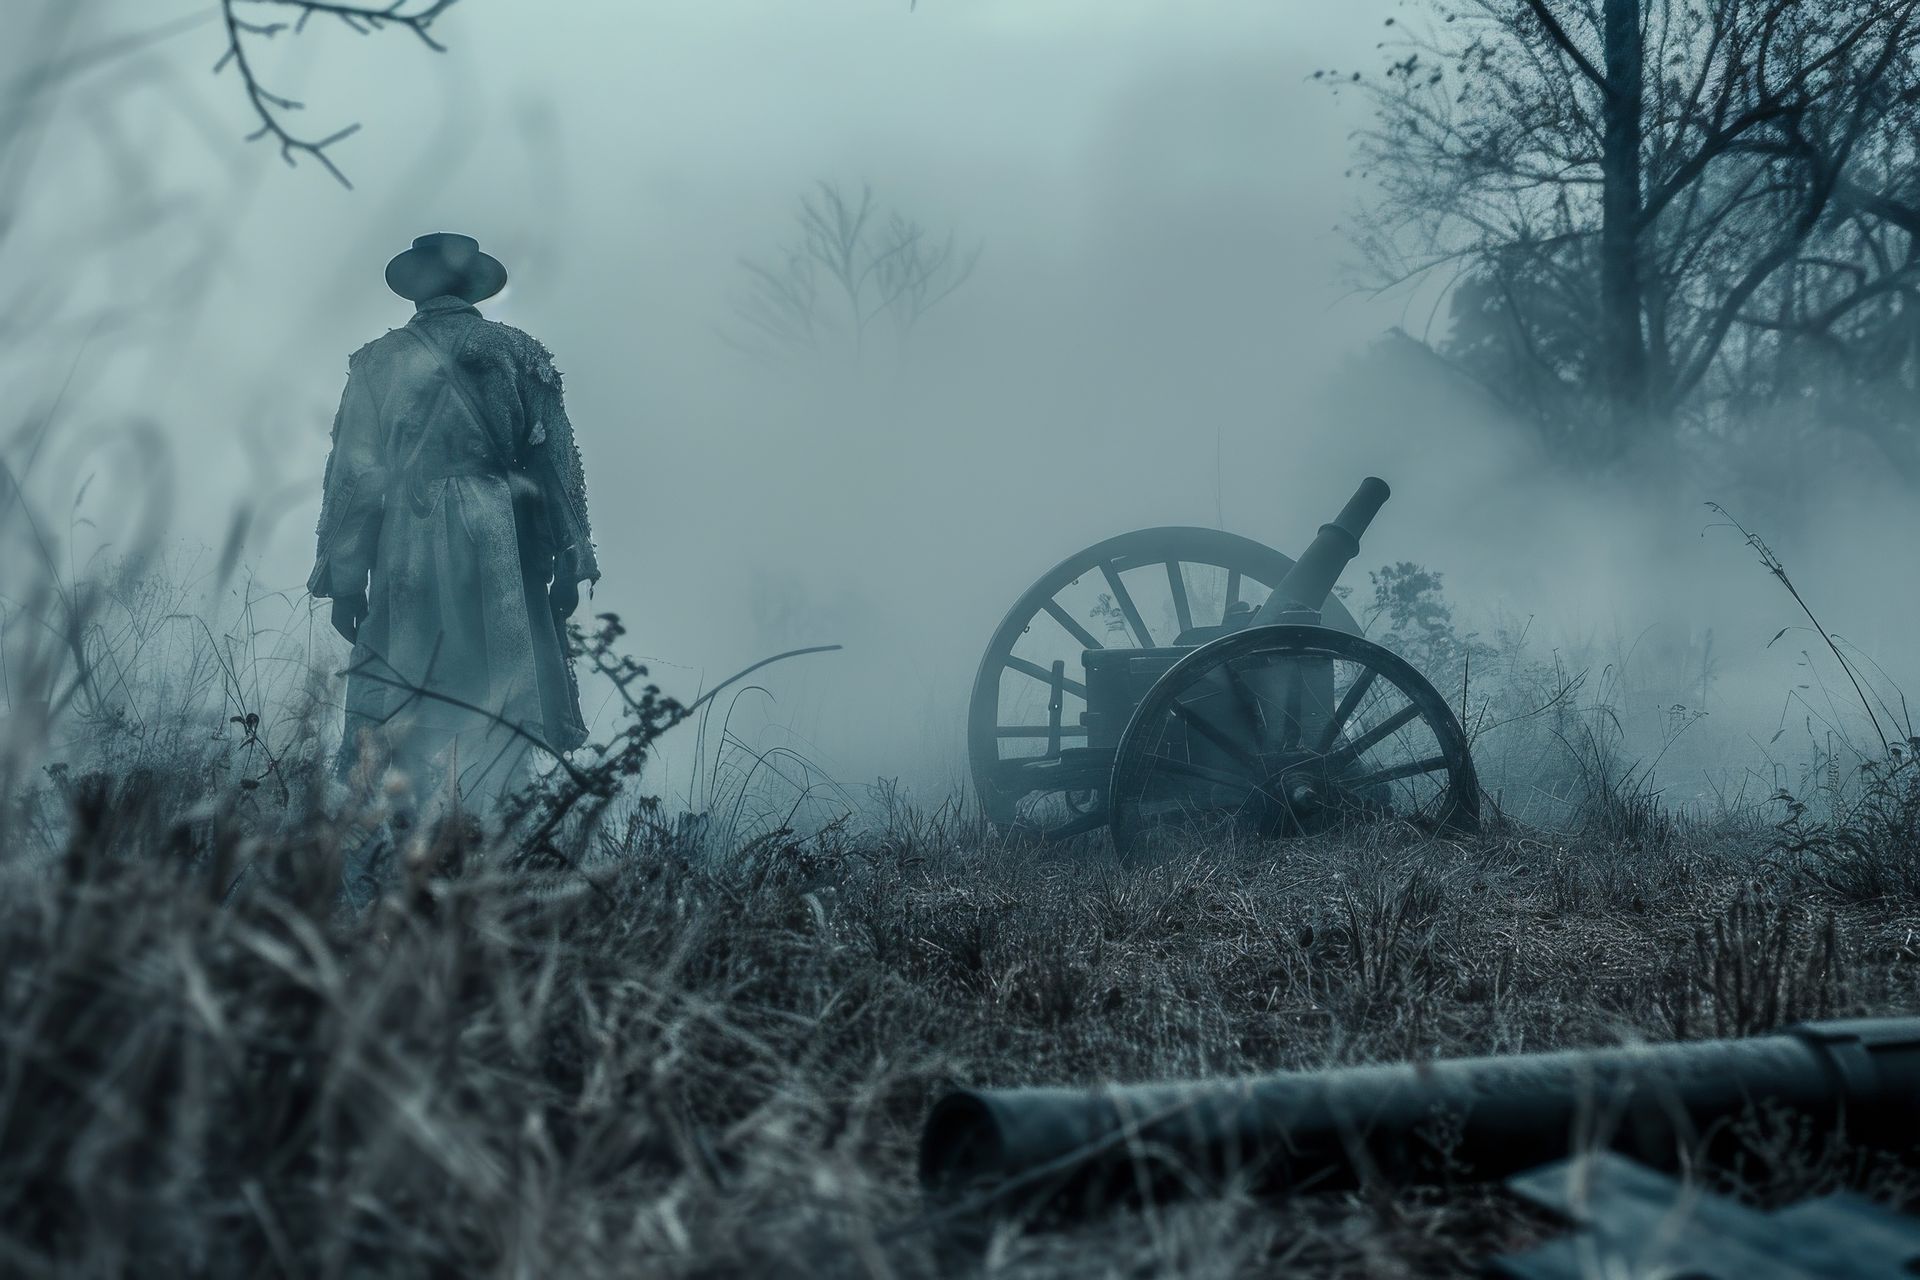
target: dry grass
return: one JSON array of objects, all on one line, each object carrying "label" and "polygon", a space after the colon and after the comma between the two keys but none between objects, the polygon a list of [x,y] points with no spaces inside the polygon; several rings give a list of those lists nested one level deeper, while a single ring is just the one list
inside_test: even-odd
[{"label": "dry grass", "polygon": [[[1001,1233],[961,1264],[926,1217],[911,1175],[916,1128],[945,1085],[1128,1080],[1762,1031],[1804,1016],[1920,1010],[1920,910],[1911,896],[1849,897],[1769,850],[1770,833],[1676,825],[1652,843],[1505,833],[1455,845],[1388,828],[1358,840],[1188,851],[1125,867],[1102,849],[1044,853],[992,844],[958,820],[903,813],[871,832],[769,837],[727,857],[693,856],[643,819],[626,824],[581,873],[522,872],[459,826],[412,838],[392,892],[357,916],[338,909],[340,851],[384,835],[380,813],[268,825],[226,818],[149,776],[140,785],[81,779],[66,855],[40,872],[17,867],[1,905],[0,1266],[12,1274],[528,1275],[1033,1275],[1448,1274],[1542,1234],[1544,1225],[1486,1188],[1309,1198],[1275,1207],[1233,1202],[1150,1212],[1070,1237]],[[1846,1180],[1844,1159],[1813,1151],[1769,1166],[1774,1196]]]}]

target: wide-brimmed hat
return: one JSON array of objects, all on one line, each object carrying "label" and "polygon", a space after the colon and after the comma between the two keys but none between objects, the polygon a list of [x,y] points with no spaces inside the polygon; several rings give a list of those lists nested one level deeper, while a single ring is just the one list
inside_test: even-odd
[{"label": "wide-brimmed hat", "polygon": [[397,295],[415,302],[448,295],[458,296],[469,302],[477,302],[495,295],[506,285],[508,274],[502,263],[480,250],[477,240],[469,236],[449,233],[434,233],[417,237],[410,248],[394,257],[386,267],[385,281]]}]

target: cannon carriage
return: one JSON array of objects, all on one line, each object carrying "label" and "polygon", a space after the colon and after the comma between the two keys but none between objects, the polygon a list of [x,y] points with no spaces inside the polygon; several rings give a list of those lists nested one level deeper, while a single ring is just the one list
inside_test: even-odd
[{"label": "cannon carriage", "polygon": [[992,637],[975,680],[968,719],[970,765],[984,813],[997,828],[1058,841],[1108,828],[1124,849],[1170,828],[1259,839],[1311,834],[1356,820],[1404,819],[1438,831],[1476,827],[1480,795],[1465,734],[1447,700],[1407,662],[1366,638],[1333,589],[1390,490],[1370,477],[1297,561],[1245,537],[1201,528],[1155,528],[1108,539],[1062,562],[1020,597]]}]

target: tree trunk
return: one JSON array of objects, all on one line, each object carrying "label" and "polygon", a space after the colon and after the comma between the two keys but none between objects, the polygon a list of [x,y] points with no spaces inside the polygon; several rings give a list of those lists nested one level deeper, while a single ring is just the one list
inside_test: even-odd
[{"label": "tree trunk", "polygon": [[1643,286],[1639,248],[1642,201],[1642,38],[1639,0],[1605,0],[1603,12],[1604,75],[1602,160],[1603,180],[1600,280],[1603,392],[1606,396],[1609,436],[1603,451],[1607,461],[1616,461],[1636,447],[1654,426],[1643,321]]}]

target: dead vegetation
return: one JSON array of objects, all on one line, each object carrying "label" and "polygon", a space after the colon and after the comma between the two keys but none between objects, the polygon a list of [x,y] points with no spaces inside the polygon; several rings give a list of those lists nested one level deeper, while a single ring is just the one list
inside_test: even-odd
[{"label": "dead vegetation", "polygon": [[[1920,1009],[1920,906],[1907,879],[1870,894],[1758,829],[1676,824],[1657,842],[1502,831],[1471,843],[1436,843],[1407,830],[1248,849],[1192,849],[1125,866],[1101,848],[1045,852],[997,845],[955,814],[915,814],[897,801],[872,829],[773,834],[721,855],[685,846],[649,814],[602,824],[591,858],[571,870],[528,864],[457,823],[402,838],[392,888],[364,913],[338,908],[342,854],[388,832],[380,811],[271,824],[211,806],[204,784],[156,775],[69,780],[73,817],[64,852],[40,871],[16,859],[1,911],[0,1257],[11,1274],[934,1275],[956,1266],[914,1189],[911,1150],[930,1099],[945,1085],[1128,1080],[1759,1032],[1804,1018]],[[1550,1229],[1493,1191],[1468,1187],[1158,1210],[1064,1239],[1004,1232],[959,1268],[1008,1275],[1450,1274]],[[1752,1176],[1775,1198],[1844,1181],[1898,1200],[1906,1185],[1818,1144],[1777,1139]]]},{"label": "dead vegetation", "polygon": [[[931,1100],[949,1085],[1086,1084],[1767,1032],[1799,1019],[1920,1011],[1920,794],[1907,748],[1756,818],[1672,813],[1645,768],[1624,759],[1607,700],[1508,654],[1515,688],[1460,683],[1529,740],[1567,814],[1560,832],[1503,819],[1474,841],[1440,841],[1401,827],[1259,847],[1192,847],[1125,864],[1098,841],[1042,850],[997,841],[955,803],[928,812],[883,784],[866,810],[801,835],[787,829],[799,805],[702,791],[714,821],[634,799],[651,746],[689,717],[622,655],[616,618],[576,636],[585,668],[618,694],[624,726],[515,811],[510,839],[457,823],[408,829],[383,808],[330,799],[299,619],[278,625],[252,591],[232,636],[193,623],[178,600],[123,589],[49,635],[43,705],[75,725],[88,750],[34,774],[35,742],[6,740],[0,910],[0,1264],[8,1274],[573,1275],[1452,1275],[1553,1229],[1494,1190],[1475,1184],[1152,1210],[1064,1237],[1002,1230],[962,1254],[915,1189],[914,1145]],[[1758,1129],[1739,1186],[1770,1203],[1842,1185],[1909,1204],[1912,1184],[1834,1138]],[[385,866],[391,879],[343,896],[343,870]]]}]

